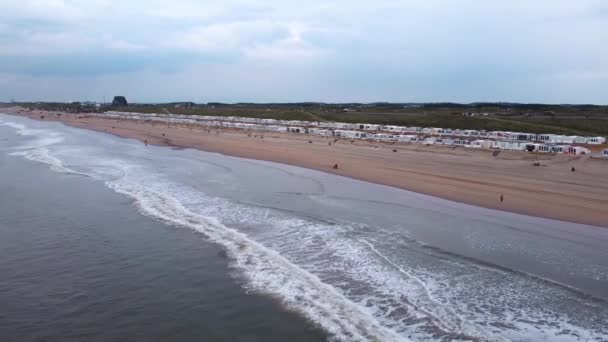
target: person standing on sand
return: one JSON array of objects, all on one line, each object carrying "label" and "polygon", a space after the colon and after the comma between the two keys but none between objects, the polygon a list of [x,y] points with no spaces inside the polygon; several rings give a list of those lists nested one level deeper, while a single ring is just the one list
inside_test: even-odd
[{"label": "person standing on sand", "polygon": [[500,194],[500,202],[503,203],[504,199],[504,198],[503,194]]}]

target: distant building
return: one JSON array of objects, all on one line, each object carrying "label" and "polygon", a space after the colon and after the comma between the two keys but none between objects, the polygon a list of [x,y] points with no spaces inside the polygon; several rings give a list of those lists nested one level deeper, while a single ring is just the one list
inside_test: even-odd
[{"label": "distant building", "polygon": [[587,138],[587,144],[598,145],[606,143],[606,138],[602,137],[589,137],[591,138]]},{"label": "distant building", "polygon": [[586,155],[591,153],[592,152],[588,149],[584,147],[578,146],[569,146],[565,151],[566,154],[581,155]]},{"label": "distant building", "polygon": [[187,108],[189,109],[194,107],[195,105],[195,103],[191,102],[180,102],[176,103],[172,103],[173,107],[176,108]]},{"label": "distant building", "polygon": [[112,102],[112,106],[128,106],[128,103],[125,97],[123,96],[115,96]]}]

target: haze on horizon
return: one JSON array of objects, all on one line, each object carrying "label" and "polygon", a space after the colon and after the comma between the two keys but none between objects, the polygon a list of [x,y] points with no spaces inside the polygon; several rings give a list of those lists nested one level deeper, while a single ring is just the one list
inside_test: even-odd
[{"label": "haze on horizon", "polygon": [[359,102],[389,101],[394,102],[466,102],[485,101],[608,104],[605,90],[608,76],[608,2],[599,0],[540,0],[536,1],[426,0],[330,1],[312,0],[307,2],[238,0],[214,1],[177,0],[118,1],[114,0],[0,0],[0,101],[98,101],[119,94],[137,102],[195,101],[250,102],[294,102],[298,101]]}]

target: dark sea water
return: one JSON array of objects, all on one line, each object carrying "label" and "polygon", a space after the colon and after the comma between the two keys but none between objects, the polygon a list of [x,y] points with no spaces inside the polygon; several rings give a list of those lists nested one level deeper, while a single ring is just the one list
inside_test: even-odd
[{"label": "dark sea water", "polygon": [[483,209],[405,191],[284,165],[229,157],[197,151],[145,146],[138,141],[0,114],[0,341],[362,341],[608,341],[608,229],[598,228]]},{"label": "dark sea water", "polygon": [[[271,297],[245,294],[240,281],[230,275],[226,255],[219,246],[210,243],[194,231],[168,226],[133,209],[133,200],[115,193],[91,178],[50,171],[46,165],[33,163],[0,152],[0,341],[309,341],[324,341],[326,334],[296,314],[285,310]],[[16,136],[0,127],[1,139],[15,140]]]}]

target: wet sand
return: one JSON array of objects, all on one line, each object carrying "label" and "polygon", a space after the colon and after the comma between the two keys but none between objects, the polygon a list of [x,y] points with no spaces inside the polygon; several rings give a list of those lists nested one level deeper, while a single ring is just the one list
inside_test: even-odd
[{"label": "wet sand", "polygon": [[[184,148],[192,148],[234,156],[270,161],[299,166],[404,189],[483,207],[567,221],[608,227],[608,160],[578,156],[536,154],[503,151],[496,157],[492,156],[492,151],[402,144],[375,143],[342,139],[336,142],[331,138],[294,134],[267,132],[248,132],[236,130],[208,130],[200,127],[180,126],[88,117],[84,114],[63,114],[59,116],[50,112],[27,111],[16,108],[0,109],[4,113],[25,115],[32,118],[59,121],[71,126],[99,131],[156,144]],[[534,166],[534,161],[539,161],[542,166]],[[500,201],[500,194],[504,194],[504,202]],[[571,172],[571,167],[576,167],[576,172]],[[334,164],[338,164],[338,169],[333,169]]]}]

